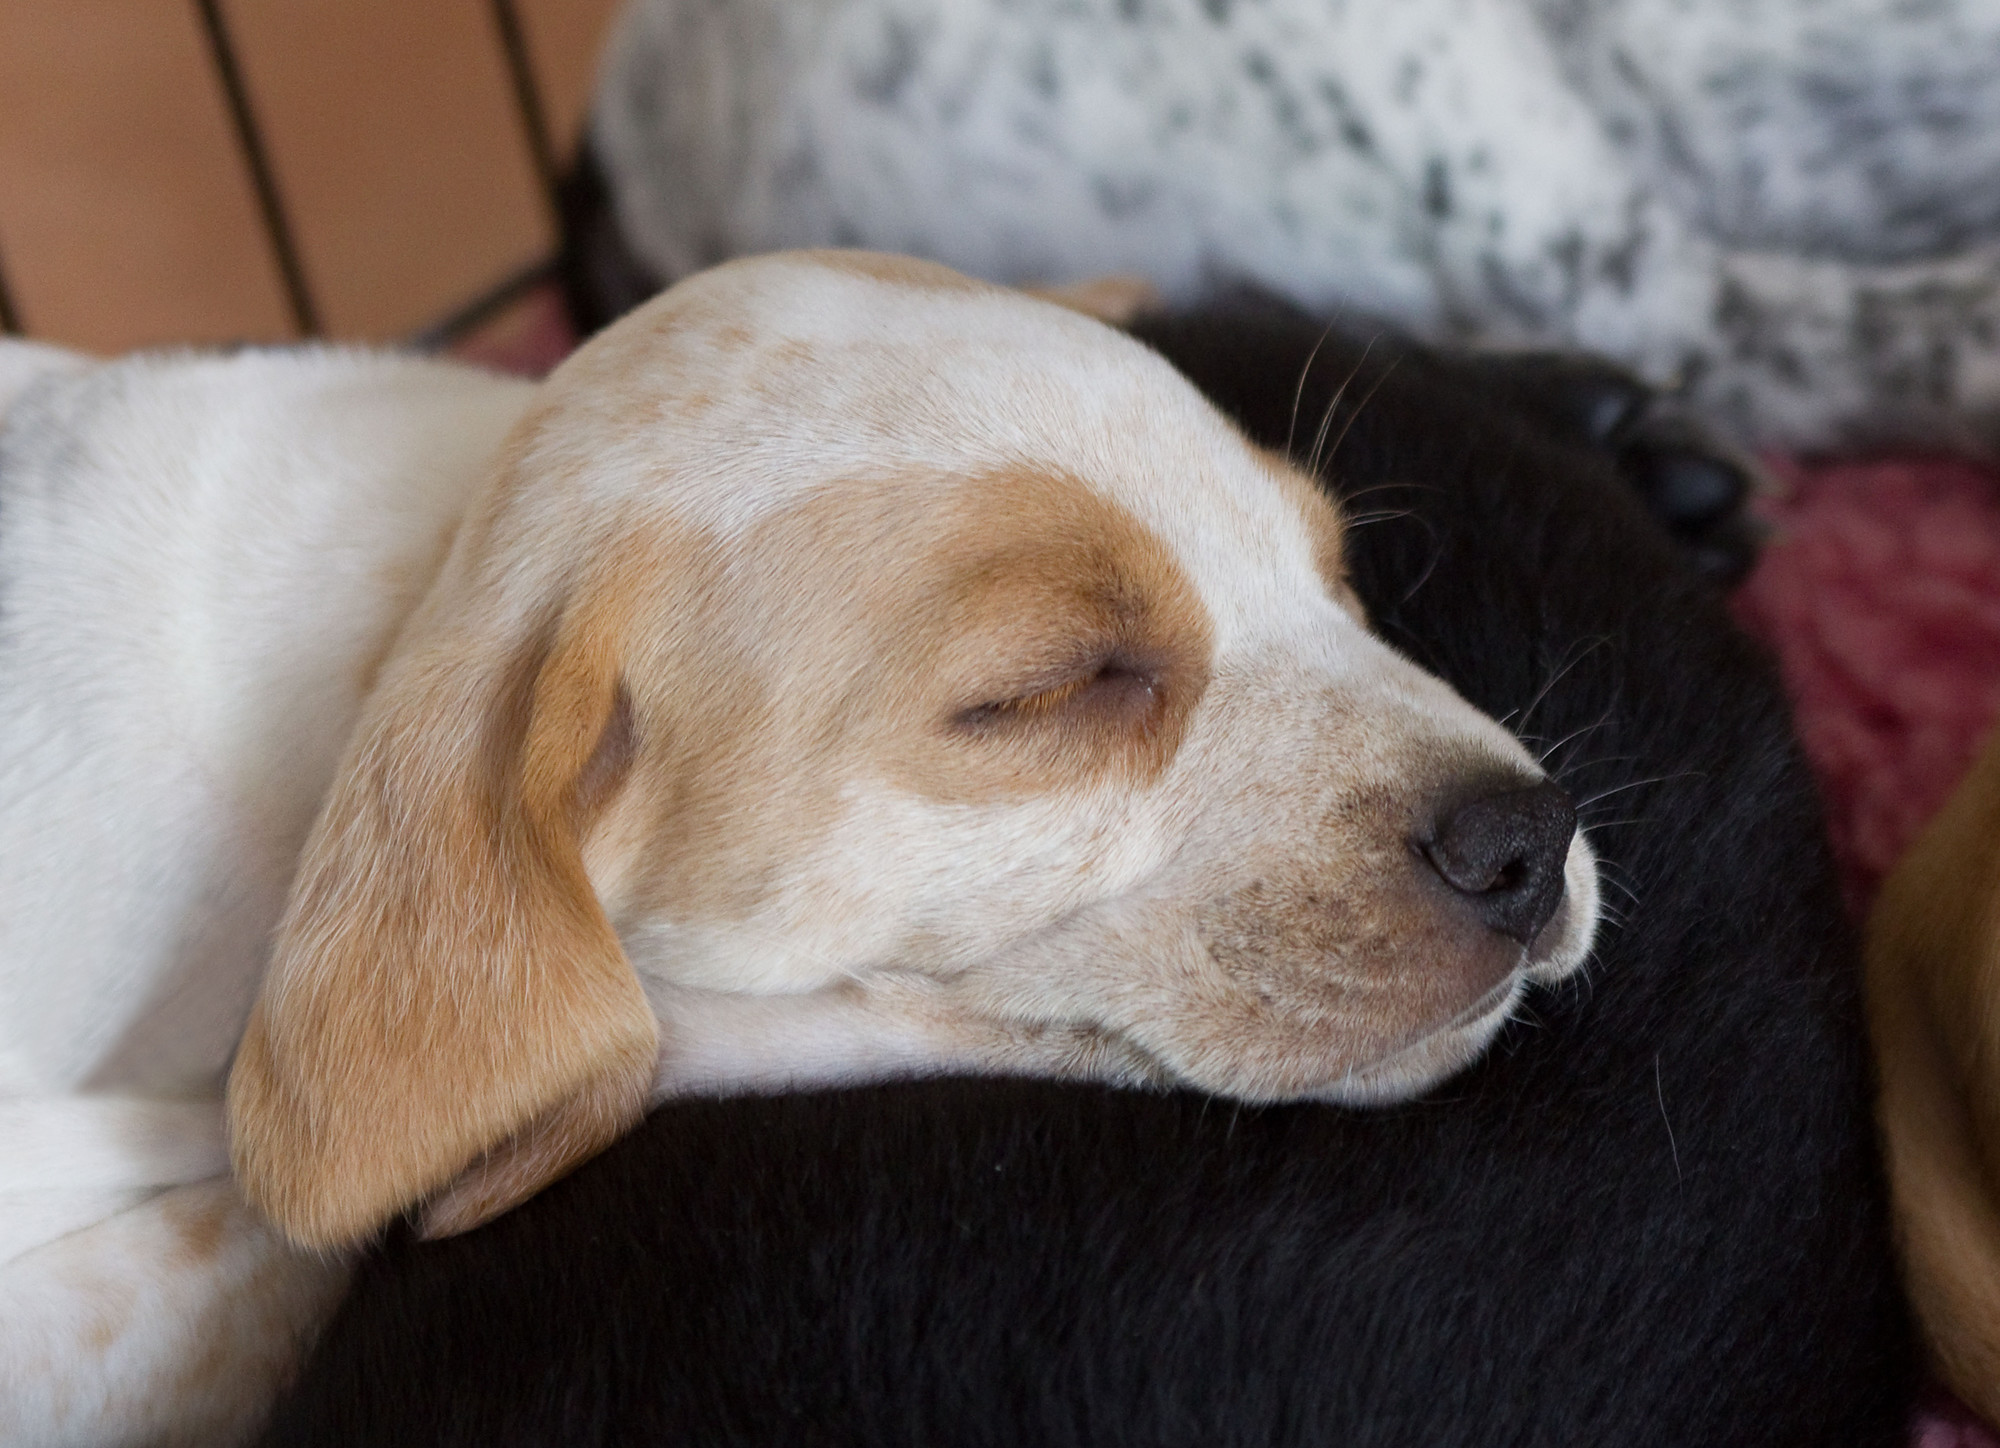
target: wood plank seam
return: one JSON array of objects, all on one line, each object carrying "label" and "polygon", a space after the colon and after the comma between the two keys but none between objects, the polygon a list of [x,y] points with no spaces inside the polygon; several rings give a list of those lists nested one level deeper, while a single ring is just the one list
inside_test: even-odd
[{"label": "wood plank seam", "polygon": [[424,327],[405,339],[405,344],[418,350],[435,351],[446,349],[526,296],[534,289],[554,279],[557,263],[554,257],[549,257],[535,262],[439,320]]},{"label": "wood plank seam", "polygon": [[302,337],[320,336],[322,328],[277,184],[218,0],[195,0],[245,163],[249,170],[261,215],[295,323]]}]

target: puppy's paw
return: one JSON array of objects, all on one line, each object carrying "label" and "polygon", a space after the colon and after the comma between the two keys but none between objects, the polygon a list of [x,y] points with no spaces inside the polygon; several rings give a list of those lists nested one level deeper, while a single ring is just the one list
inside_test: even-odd
[{"label": "puppy's paw", "polygon": [[1667,528],[1698,571],[1726,588],[1740,581],[1753,567],[1762,538],[1762,526],[1748,510],[1749,499],[1760,489],[1759,472],[1752,461],[1723,446],[1670,402],[1655,396],[1611,443],[1619,470],[1652,512]]},{"label": "puppy's paw", "polygon": [[1482,357],[1478,364],[1490,387],[1567,439],[1609,452],[1617,469],[1701,573],[1724,587],[1737,583],[1754,565],[1762,531],[1747,506],[1762,479],[1755,463],[1714,436],[1674,398],[1612,363],[1564,353]]}]

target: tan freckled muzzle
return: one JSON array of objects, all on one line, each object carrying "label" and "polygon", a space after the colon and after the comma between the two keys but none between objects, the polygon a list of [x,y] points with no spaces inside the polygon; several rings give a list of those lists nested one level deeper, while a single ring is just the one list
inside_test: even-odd
[{"label": "tan freckled muzzle", "polygon": [[1162,972],[1146,1011],[1125,1011],[1122,1033],[1167,1079],[1245,1100],[1323,1099],[1357,1103],[1410,1096],[1471,1062],[1499,1031],[1530,981],[1553,982],[1582,964],[1596,920],[1595,865],[1565,791],[1526,765],[1501,770],[1485,759],[1428,787],[1411,780],[1354,793],[1324,809],[1316,847],[1257,862],[1194,912],[1179,947],[1180,967]]}]

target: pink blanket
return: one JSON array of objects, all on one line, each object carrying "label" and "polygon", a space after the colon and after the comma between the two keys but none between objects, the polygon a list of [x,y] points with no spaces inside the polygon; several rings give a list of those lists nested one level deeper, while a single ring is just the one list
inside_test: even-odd
[{"label": "pink blanket", "polygon": [[[1799,730],[1822,784],[1833,843],[1853,909],[1863,911],[1884,874],[1954,787],[2000,710],[2000,474],[1948,458],[1889,458],[1819,464],[1769,460],[1785,488],[1761,508],[1775,531],[1757,568],[1735,597],[1739,620],[1775,650],[1796,709]],[[459,355],[496,368],[538,377],[575,345],[553,289],[543,287],[462,343]],[[1927,1399],[1912,1428],[1912,1448],[2000,1448],[2000,1439],[1955,1401],[1941,1395]]]},{"label": "pink blanket", "polygon": [[1864,908],[1874,888],[1968,767],[2000,708],[2000,477],[1953,459],[1889,459],[1810,466],[1776,463],[1788,494],[1765,505],[1777,534],[1735,601],[1741,621],[1777,651],[1797,713],[1799,731],[1823,784],[1831,831],[1853,904]]}]

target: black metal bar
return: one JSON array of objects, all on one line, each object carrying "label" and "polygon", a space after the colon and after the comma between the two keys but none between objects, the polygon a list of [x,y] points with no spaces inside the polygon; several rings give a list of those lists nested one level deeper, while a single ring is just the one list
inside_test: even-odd
[{"label": "black metal bar", "polygon": [[221,10],[220,0],[196,0],[210,47],[211,55],[226,96],[240,147],[249,170],[270,245],[275,256],[295,326],[303,336],[318,336],[322,329],[269,160],[260,135],[238,61]]},{"label": "black metal bar", "polygon": [[7,284],[4,266],[4,258],[0,258],[0,334],[19,336],[25,334],[25,329]]},{"label": "black metal bar", "polygon": [[534,168],[553,216],[561,216],[560,183],[560,164],[554,150],[533,69],[526,37],[514,0],[491,0],[491,11],[499,37]]},{"label": "black metal bar", "polygon": [[556,268],[555,260],[543,260],[526,267],[444,318],[404,338],[404,345],[420,351],[440,351],[445,350],[525,296],[535,288],[554,279]]}]

